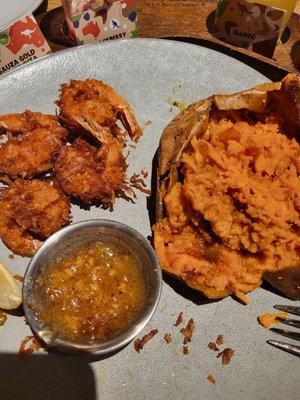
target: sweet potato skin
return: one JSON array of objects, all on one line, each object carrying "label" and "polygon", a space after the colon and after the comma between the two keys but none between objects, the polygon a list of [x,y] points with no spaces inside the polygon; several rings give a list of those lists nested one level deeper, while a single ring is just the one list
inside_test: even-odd
[{"label": "sweet potato skin", "polygon": [[210,111],[214,108],[218,110],[235,110],[246,109],[259,113],[274,109],[287,121],[287,136],[294,136],[289,133],[292,131],[300,133],[300,77],[294,74],[289,74],[280,82],[262,84],[245,91],[233,94],[220,94],[214,95],[207,99],[197,101],[178,114],[166,127],[163,132],[160,141],[158,157],[158,168],[157,177],[158,183],[157,187],[158,189],[156,209],[157,221],[161,220],[163,216],[162,205],[163,190],[168,190],[164,183],[166,177],[170,177],[179,164],[182,153],[194,136],[199,137],[204,133],[207,126]]},{"label": "sweet potato skin", "polygon": [[281,82],[269,83],[263,84],[242,92],[231,94],[222,94],[214,95],[207,99],[201,100],[191,105],[180,113],[167,125],[162,134],[159,149],[159,160],[158,175],[160,179],[163,176],[170,170],[172,166],[180,161],[180,156],[191,140],[194,136],[198,137],[202,135],[206,129],[209,115],[212,108],[219,110],[235,110],[246,109],[259,113],[274,109],[289,123],[290,127],[297,131],[300,126],[300,77],[294,74],[288,74]]}]

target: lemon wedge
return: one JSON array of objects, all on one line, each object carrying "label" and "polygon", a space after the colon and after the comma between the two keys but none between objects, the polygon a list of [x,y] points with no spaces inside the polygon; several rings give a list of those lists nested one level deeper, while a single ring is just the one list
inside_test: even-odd
[{"label": "lemon wedge", "polygon": [[21,286],[13,277],[10,273],[0,261],[0,308],[7,310],[18,308],[22,302],[22,291]]}]

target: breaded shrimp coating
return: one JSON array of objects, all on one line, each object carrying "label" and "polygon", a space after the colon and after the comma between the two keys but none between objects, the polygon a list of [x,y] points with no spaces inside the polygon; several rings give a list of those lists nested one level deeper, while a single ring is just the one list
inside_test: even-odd
[{"label": "breaded shrimp coating", "polygon": [[55,164],[55,182],[60,185],[66,194],[80,199],[87,204],[96,201],[101,201],[104,206],[108,206],[115,202],[116,194],[124,188],[126,165],[125,160],[122,154],[122,146],[116,140],[112,140],[98,149],[82,139],[77,138],[71,146],[64,146]]},{"label": "breaded shrimp coating", "polygon": [[[47,172],[53,167],[53,163],[64,141],[68,134],[67,130],[59,125],[56,117],[39,113],[35,113],[28,111],[21,114],[9,114],[0,117],[0,132],[6,133],[8,139],[0,148],[0,174],[4,174],[14,178],[20,177],[30,179],[41,173]],[[12,134],[18,134],[14,137]]]},{"label": "breaded shrimp coating", "polygon": [[[70,219],[70,203],[61,190],[49,181],[44,181],[35,179],[31,181],[27,180],[18,179],[8,188],[2,189],[2,199],[0,202],[0,237],[7,246],[15,252],[24,255],[30,256],[35,252],[41,243],[40,239],[45,239],[68,223]],[[34,236],[40,238],[37,241]]]},{"label": "breaded shrimp coating", "polygon": [[109,128],[112,133],[116,130],[116,120],[119,119],[127,130],[130,137],[134,140],[138,140],[142,133],[142,131],[131,108],[125,99],[117,93],[109,86],[100,81],[93,79],[89,79],[84,81],[71,80],[69,84],[63,84],[61,87],[61,93],[59,101],[57,103],[60,109],[60,116],[66,123],[69,126],[76,129],[80,129],[81,127],[74,117],[80,117],[84,114],[92,120],[103,127]]},{"label": "breaded shrimp coating", "polygon": [[21,133],[27,131],[31,131],[38,127],[42,127],[56,129],[60,129],[63,133],[66,130],[59,125],[57,117],[53,115],[49,115],[43,114],[39,112],[33,112],[29,110],[26,110],[22,113],[16,113],[8,114],[0,116],[0,130],[8,131],[14,133]]}]

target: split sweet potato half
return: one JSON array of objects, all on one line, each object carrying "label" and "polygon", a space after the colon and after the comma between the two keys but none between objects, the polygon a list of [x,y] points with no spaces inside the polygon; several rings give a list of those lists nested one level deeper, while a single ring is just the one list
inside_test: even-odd
[{"label": "split sweet potato half", "polygon": [[247,303],[246,293],[259,286],[265,274],[299,267],[300,235],[300,188],[299,184],[300,158],[299,134],[300,130],[300,78],[289,73],[281,82],[264,84],[243,92],[229,95],[221,94],[193,103],[172,120],[162,133],[159,150],[159,165],[157,173],[157,184],[156,224],[153,228],[155,248],[164,271],[182,280],[191,287],[200,291],[210,298],[221,298],[233,294]]}]

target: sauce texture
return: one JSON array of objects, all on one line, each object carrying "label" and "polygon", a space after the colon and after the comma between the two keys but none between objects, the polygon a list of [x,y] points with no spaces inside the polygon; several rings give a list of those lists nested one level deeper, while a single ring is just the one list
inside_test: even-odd
[{"label": "sauce texture", "polygon": [[61,338],[84,342],[101,342],[125,330],[136,317],[144,304],[146,291],[141,268],[138,262],[133,256],[118,245],[113,243],[93,242],[39,276],[35,283],[35,288],[43,302],[35,301],[33,307],[38,319],[49,329]]}]

